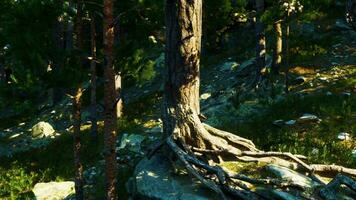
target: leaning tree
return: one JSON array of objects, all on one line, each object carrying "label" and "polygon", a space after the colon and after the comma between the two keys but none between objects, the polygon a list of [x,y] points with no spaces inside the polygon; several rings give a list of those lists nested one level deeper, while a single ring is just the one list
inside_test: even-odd
[{"label": "leaning tree", "polygon": [[[168,74],[165,86],[164,108],[164,131],[166,135],[165,143],[174,152],[173,156],[183,163],[188,172],[196,178],[204,185],[218,193],[222,199],[227,199],[228,194],[243,199],[266,199],[260,194],[253,191],[239,182],[244,181],[254,185],[272,185],[276,187],[285,188],[293,185],[287,181],[283,180],[255,178],[228,170],[220,165],[224,161],[233,160],[241,162],[266,163],[271,163],[287,167],[297,171],[306,172],[309,177],[323,185],[322,194],[327,197],[333,188],[341,184],[345,184],[356,191],[356,186],[352,179],[343,175],[339,175],[329,184],[324,184],[315,174],[321,172],[337,172],[351,176],[356,176],[356,170],[345,168],[340,166],[312,165],[306,163],[306,157],[283,152],[265,152],[256,148],[254,144],[249,140],[227,132],[219,130],[201,122],[200,117],[199,94],[200,77],[199,72],[201,46],[202,8],[202,0],[166,0],[166,65],[168,69]],[[151,153],[158,149],[157,147]]]}]

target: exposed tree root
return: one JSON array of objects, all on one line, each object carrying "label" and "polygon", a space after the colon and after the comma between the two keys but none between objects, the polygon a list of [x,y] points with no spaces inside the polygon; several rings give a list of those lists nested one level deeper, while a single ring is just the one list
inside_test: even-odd
[{"label": "exposed tree root", "polygon": [[[204,185],[219,194],[222,199],[227,199],[226,194],[242,199],[271,199],[258,192],[251,189],[251,185],[256,186],[269,186],[275,188],[293,188],[301,192],[301,195],[308,199],[302,192],[308,190],[302,185],[289,180],[270,178],[253,178],[243,174],[229,171],[229,170],[219,166],[219,162],[233,159],[242,162],[250,162],[270,164],[275,164],[286,167],[299,172],[306,172],[309,177],[321,185],[320,196],[327,199],[331,196],[333,190],[343,184],[349,187],[351,190],[356,191],[356,185],[353,179],[346,176],[356,177],[356,170],[334,165],[310,165],[305,162],[307,158],[301,155],[294,155],[288,152],[265,152],[257,149],[252,141],[235,135],[231,133],[214,128],[206,124],[200,122],[197,114],[190,110],[188,111],[183,109],[179,114],[181,120],[177,120],[171,135],[166,138],[166,143],[184,165],[188,172],[200,181]],[[326,185],[318,178],[314,174],[316,173],[340,173],[330,183]],[[194,138],[195,142],[182,138],[187,134]],[[250,187],[245,184],[246,182]]]}]

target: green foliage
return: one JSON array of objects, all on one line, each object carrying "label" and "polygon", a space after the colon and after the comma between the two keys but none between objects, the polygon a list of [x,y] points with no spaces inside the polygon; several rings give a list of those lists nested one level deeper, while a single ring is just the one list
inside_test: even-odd
[{"label": "green foliage", "polygon": [[5,169],[0,166],[0,198],[9,197],[14,200],[19,198],[32,190],[32,187],[36,180],[38,180],[38,175],[33,172],[28,173],[26,167],[19,165],[19,163],[15,162],[14,161],[12,168],[8,170]]}]

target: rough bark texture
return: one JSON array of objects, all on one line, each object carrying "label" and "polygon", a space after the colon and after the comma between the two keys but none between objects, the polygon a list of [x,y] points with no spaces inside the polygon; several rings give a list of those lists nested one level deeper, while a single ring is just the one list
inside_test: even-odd
[{"label": "rough bark texture", "polygon": [[284,40],[285,47],[283,49],[284,64],[285,76],[285,92],[288,93],[289,93],[289,74],[288,76],[289,68],[289,40],[290,28],[289,21],[290,13],[288,12],[286,16],[285,31],[285,42]]},{"label": "rough bark texture", "polygon": [[264,26],[262,22],[261,21],[261,15],[263,14],[264,8],[264,0],[255,0],[256,11],[256,15],[255,32],[257,41],[256,46],[256,59],[258,67],[258,71],[257,72],[259,76],[261,74],[261,70],[265,67],[265,63],[266,45],[266,41],[265,37]]},{"label": "rough bark texture", "polygon": [[105,76],[104,95],[105,112],[104,125],[105,155],[106,167],[105,165],[106,177],[106,198],[110,200],[115,200],[118,198],[116,193],[117,193],[116,185],[117,181],[116,179],[117,171],[116,152],[115,147],[117,135],[116,130],[116,126],[117,114],[115,102],[116,101],[115,78],[115,74],[113,66],[113,47],[114,39],[113,16],[113,8],[114,0],[104,0],[104,45],[105,67],[104,78]]},{"label": "rough bark texture", "polygon": [[119,73],[115,75],[115,84],[116,96],[117,100],[116,98],[116,104],[117,116],[119,119],[122,115],[123,106],[122,95],[122,83],[121,72],[119,72]]},{"label": "rough bark texture", "polygon": [[[73,98],[74,114],[73,113],[74,119],[74,153],[75,175],[75,180],[76,200],[84,200],[83,193],[83,168],[80,157],[81,145],[80,131],[81,121],[81,102],[82,90],[80,83]],[[79,51],[83,51],[83,43],[82,30],[83,26],[82,17],[82,0],[78,0],[77,3],[76,36],[77,36],[76,41],[76,47]],[[81,56],[78,56],[78,67],[81,68],[82,58]]]},{"label": "rough bark texture", "polygon": [[274,74],[278,74],[281,66],[282,60],[282,22],[283,21],[279,20],[278,21],[274,23],[275,40],[275,45],[274,50],[272,67],[272,71]]},{"label": "rough bark texture", "polygon": [[91,74],[91,98],[90,96],[91,104],[91,133],[93,138],[97,138],[97,114],[96,109],[97,105],[96,98],[96,92],[97,86],[96,82],[97,78],[96,73],[96,61],[97,63],[96,54],[96,35],[95,20],[94,16],[91,16],[91,58],[92,56],[90,68]]},{"label": "rough bark texture", "polygon": [[76,96],[73,97],[73,101],[74,113],[73,112],[74,124],[73,128],[74,134],[73,133],[74,143],[74,155],[75,175],[75,183],[76,199],[79,200],[83,200],[83,167],[81,161],[81,155],[80,157],[81,146],[80,130],[81,122],[81,103],[82,89],[78,88],[76,92]]},{"label": "rough bark texture", "polygon": [[[196,115],[200,113],[199,98],[199,93],[200,77],[199,71],[201,42],[202,0],[193,1],[189,0],[167,0],[166,5],[166,22],[167,26],[166,39],[166,64],[168,68],[168,79],[165,86],[166,94],[166,105],[168,113],[165,125],[167,132],[174,133],[174,137],[184,140],[186,144],[190,144],[198,147],[203,145],[199,135],[190,129],[194,129],[196,125],[187,123],[186,112]],[[175,126],[179,127],[179,131],[174,132]]]}]

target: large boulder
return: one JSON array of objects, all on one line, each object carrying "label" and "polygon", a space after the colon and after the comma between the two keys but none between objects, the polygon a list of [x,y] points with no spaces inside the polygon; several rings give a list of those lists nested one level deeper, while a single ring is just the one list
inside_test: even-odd
[{"label": "large boulder", "polygon": [[155,154],[151,159],[144,158],[136,167],[132,181],[130,183],[134,189],[134,191],[130,191],[135,198],[142,199],[169,200],[210,200],[219,199],[217,195],[213,192],[206,188],[198,181],[192,178],[187,173],[182,167],[178,172],[174,172],[173,168],[170,162],[167,157],[159,154]]},{"label": "large boulder", "polygon": [[65,199],[71,196],[75,193],[74,185],[75,185],[73,181],[69,181],[65,182],[55,182],[41,183],[37,183],[32,190],[36,198],[36,200],[60,200]]},{"label": "large boulder", "polygon": [[47,122],[42,121],[36,124],[32,127],[31,132],[32,137],[38,138],[54,136],[55,135],[55,131],[52,126],[52,125]]}]

